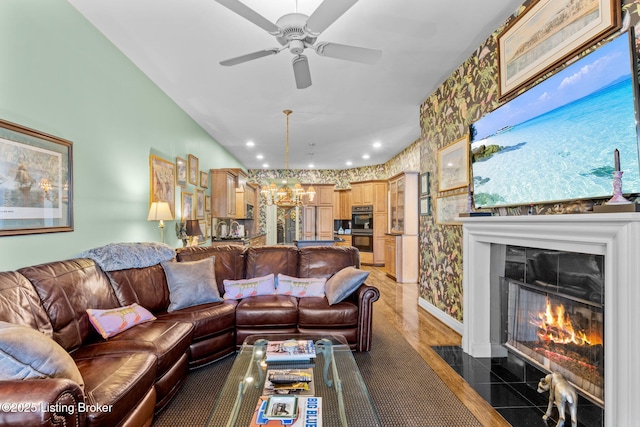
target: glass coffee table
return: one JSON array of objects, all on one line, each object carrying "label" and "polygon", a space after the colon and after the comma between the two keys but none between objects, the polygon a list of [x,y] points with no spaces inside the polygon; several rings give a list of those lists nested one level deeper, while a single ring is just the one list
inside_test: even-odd
[{"label": "glass coffee table", "polygon": [[[281,334],[283,335],[254,335],[247,337],[236,357],[207,423],[208,427],[245,427],[249,426],[263,392],[267,369],[296,369],[313,368],[314,396],[322,398],[322,427],[372,427],[381,426],[379,418],[348,344],[343,336],[337,335]],[[267,341],[280,341],[289,339],[302,340],[309,339],[314,341],[316,349],[316,357],[308,362],[290,362],[266,363],[264,355]]]}]

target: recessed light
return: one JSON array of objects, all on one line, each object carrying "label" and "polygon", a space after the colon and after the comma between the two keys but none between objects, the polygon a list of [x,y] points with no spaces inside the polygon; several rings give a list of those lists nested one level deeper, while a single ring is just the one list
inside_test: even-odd
[{"label": "recessed light", "polygon": [[266,163],[265,163],[261,166],[264,168],[268,168],[270,166]]},{"label": "recessed light", "polygon": [[315,167],[313,163],[311,163],[307,166],[310,168],[314,168]]},{"label": "recessed light", "polygon": [[251,147],[255,146],[255,143],[253,141],[249,141],[245,144],[249,147]]},{"label": "recessed light", "polygon": [[255,157],[260,160],[264,158],[265,157],[261,154],[259,154]]},{"label": "recessed light", "polygon": [[374,144],[373,142],[373,147],[375,148],[379,148],[383,145],[379,142],[375,142]]},{"label": "recessed light", "polygon": [[368,159],[370,158],[369,154],[365,154],[361,157],[364,159]]},{"label": "recessed light", "polygon": [[351,166],[353,163],[351,161],[347,161],[346,164],[347,166]]}]

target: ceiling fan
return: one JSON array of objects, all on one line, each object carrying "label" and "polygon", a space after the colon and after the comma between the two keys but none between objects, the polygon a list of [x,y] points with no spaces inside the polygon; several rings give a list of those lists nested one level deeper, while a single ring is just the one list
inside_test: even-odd
[{"label": "ceiling fan", "polygon": [[224,66],[231,66],[270,55],[274,55],[288,48],[294,56],[292,62],[297,89],[303,89],[311,86],[311,78],[307,55],[302,54],[306,48],[314,50],[318,55],[368,64],[374,64],[380,57],[382,52],[378,50],[328,42],[316,42],[317,37],[359,0],[324,0],[310,16],[299,13],[293,13],[287,14],[278,19],[275,24],[271,22],[238,0],[215,0],[220,4],[255,24],[274,36],[283,47],[262,50],[219,62]]}]

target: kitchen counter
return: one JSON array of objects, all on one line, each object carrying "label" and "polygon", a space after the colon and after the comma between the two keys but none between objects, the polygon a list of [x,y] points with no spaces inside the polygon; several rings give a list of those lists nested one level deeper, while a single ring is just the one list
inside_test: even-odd
[{"label": "kitchen counter", "polygon": [[332,240],[294,240],[293,242],[297,247],[314,246],[332,246],[339,242],[343,242],[345,241],[341,238],[336,237]]}]

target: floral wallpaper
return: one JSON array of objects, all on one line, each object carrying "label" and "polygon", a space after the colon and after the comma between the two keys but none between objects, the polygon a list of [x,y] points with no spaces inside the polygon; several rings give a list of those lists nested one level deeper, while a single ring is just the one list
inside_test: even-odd
[{"label": "floral wallpaper", "polygon": [[[500,105],[498,98],[498,65],[496,47],[496,37],[509,22],[523,12],[532,2],[528,1],[500,28],[487,40],[421,105],[420,120],[423,142],[420,146],[421,172],[431,172],[431,192],[436,198],[458,193],[454,192],[439,194],[433,190],[438,188],[436,163],[438,150],[464,136],[469,125]],[[435,218],[422,216],[420,224],[420,251],[419,292],[421,297],[456,320],[463,321],[462,300],[462,227],[458,225],[441,225],[436,223]],[[587,212],[595,204],[603,201],[590,201],[580,201],[534,206],[534,214],[555,214]],[[640,0],[628,0],[623,2],[623,23],[639,27]],[[529,206],[506,208],[506,215],[519,215],[528,213]],[[637,38],[636,47],[640,46]]]}]

